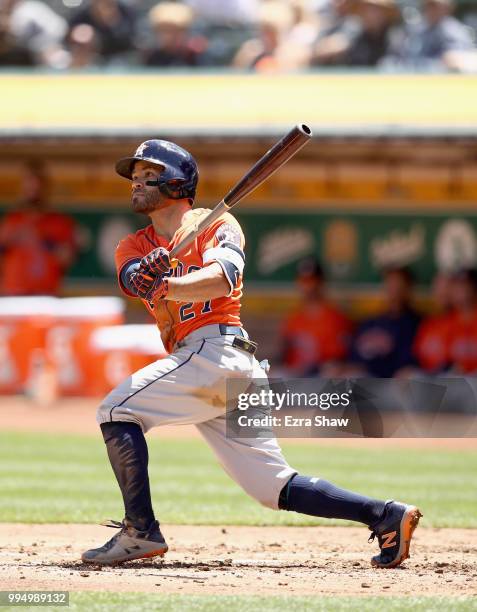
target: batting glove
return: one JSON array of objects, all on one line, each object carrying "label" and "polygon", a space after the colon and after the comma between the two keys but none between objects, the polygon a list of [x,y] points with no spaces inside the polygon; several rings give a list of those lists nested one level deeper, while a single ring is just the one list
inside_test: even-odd
[{"label": "batting glove", "polygon": [[142,258],[140,262],[141,271],[147,275],[151,274],[157,276],[161,275],[169,271],[171,267],[171,263],[168,250],[164,248],[160,247],[155,249]]},{"label": "batting glove", "polygon": [[157,277],[150,276],[139,271],[131,274],[130,279],[130,284],[137,296],[143,299],[148,299],[153,289]]},{"label": "batting glove", "polygon": [[160,276],[159,275],[156,279],[151,295],[150,301],[155,304],[157,301],[166,299],[169,291],[169,283],[168,278]]},{"label": "batting glove", "polygon": [[165,298],[168,292],[168,279],[161,276],[151,277],[140,272],[136,272],[130,275],[130,282],[136,293],[139,297],[149,302],[157,299],[160,300]]}]

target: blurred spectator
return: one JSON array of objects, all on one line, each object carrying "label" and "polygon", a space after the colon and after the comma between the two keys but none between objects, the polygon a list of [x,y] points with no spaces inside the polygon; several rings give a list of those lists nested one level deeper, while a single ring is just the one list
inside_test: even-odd
[{"label": "blurred spectator", "polygon": [[251,68],[258,71],[269,71],[292,70],[305,66],[309,60],[309,44],[298,42],[293,34],[293,29],[298,26],[294,21],[296,15],[291,5],[277,0],[267,0],[260,6],[259,19],[259,37],[247,40],[238,51],[232,64],[238,68]]},{"label": "blurred spectator", "polygon": [[202,35],[206,42],[206,47],[201,57],[201,64],[209,66],[230,66],[240,46],[254,35],[257,17],[261,0],[223,0],[219,3],[214,0],[185,0],[186,5],[193,11],[194,18],[193,29],[194,33]]},{"label": "blurred spectator", "polygon": [[73,17],[70,22],[71,29],[80,24],[85,24],[92,27],[97,38],[100,55],[108,62],[116,56],[130,53],[134,50],[133,39],[135,31],[136,17],[136,12],[131,6],[117,0],[93,0],[84,8],[79,10]]},{"label": "blurred spectator", "polygon": [[453,316],[452,303],[452,280],[449,274],[440,271],[434,278],[431,290],[435,308],[435,313],[424,319],[419,326],[414,345],[414,351],[421,369],[431,374],[445,370],[449,365],[449,354],[450,328]]},{"label": "blurred spectator", "polygon": [[396,35],[390,48],[390,56],[385,60],[385,65],[417,69],[427,69],[444,68],[461,71],[477,67],[475,50],[469,29],[452,16],[453,6],[451,0],[423,0],[421,20],[411,21]]},{"label": "blurred spectator", "polygon": [[19,209],[6,214],[0,222],[0,293],[4,295],[53,295],[59,292],[64,274],[73,261],[75,253],[75,233],[74,222],[69,216],[47,210],[49,186],[48,178],[42,166],[30,163],[23,172],[23,191]]},{"label": "blurred spectator", "polygon": [[1,6],[3,18],[8,18],[9,32],[19,47],[27,48],[36,57],[36,63],[51,66],[55,64],[57,53],[62,54],[62,41],[68,29],[67,22],[46,4],[37,0],[3,0]]},{"label": "blurred spectator", "polygon": [[287,38],[288,43],[304,46],[310,49],[318,34],[320,23],[317,13],[311,9],[309,0],[288,0],[292,10],[292,24],[289,32]]},{"label": "blurred spectator", "polygon": [[384,288],[387,305],[385,310],[382,314],[364,321],[359,327],[353,341],[352,350],[352,361],[360,373],[376,377],[389,378],[400,374],[400,370],[415,364],[415,359],[413,355],[413,343],[419,323],[419,316],[411,306],[413,281],[411,272],[406,268],[392,268],[384,272]]},{"label": "blurred spectator", "polygon": [[459,272],[453,278],[451,288],[452,301],[455,311],[450,323],[449,336],[449,359],[455,372],[460,373],[472,373],[477,371],[477,269],[467,269]]},{"label": "blurred spectator", "polygon": [[68,35],[67,42],[68,58],[66,67],[69,69],[82,69],[100,65],[102,61],[99,51],[99,42],[95,31],[93,27],[87,24],[78,24],[71,29]]},{"label": "blurred spectator", "polygon": [[329,64],[353,66],[376,66],[381,59],[385,57],[389,49],[392,31],[399,18],[399,12],[394,0],[357,0],[352,10],[358,15],[359,28],[356,21],[350,18],[349,13],[351,9],[349,3],[344,0],[339,0],[334,3],[337,19],[325,36],[321,35],[315,44],[312,60],[312,64]]},{"label": "blurred spectator", "polygon": [[376,66],[381,59],[385,57],[388,52],[393,29],[401,16],[394,0],[357,0],[357,11],[360,19],[362,30],[352,42],[345,55],[345,64],[351,66]]},{"label": "blurred spectator", "polygon": [[193,18],[193,12],[188,6],[172,2],[161,2],[152,9],[149,14],[150,23],[155,37],[155,45],[144,52],[143,57],[143,63],[147,66],[167,67],[190,66],[196,66],[200,55],[204,52],[207,45],[206,39],[200,36],[192,36],[189,31]]},{"label": "blurred spectator", "polygon": [[288,316],[283,325],[281,333],[281,340],[283,348],[282,357],[282,365],[287,369],[287,374],[297,376],[308,376],[323,372],[323,368],[338,367],[340,362],[346,359],[351,331],[351,325],[347,318],[332,304],[327,299],[325,293],[325,282],[322,269],[314,258],[309,258],[300,262],[297,271],[297,286],[301,296],[301,303],[297,309]]},{"label": "blurred spectator", "polygon": [[185,3],[192,9],[196,19],[213,26],[218,26],[229,25],[233,26],[248,25],[254,23],[259,10],[260,0],[222,0],[218,3],[217,0],[185,0]]},{"label": "blurred spectator", "polygon": [[332,0],[324,11],[321,26],[317,38],[314,42],[310,61],[311,65],[333,65],[342,63],[346,54],[352,43],[356,38],[360,31],[360,26],[359,21],[356,16],[352,11],[353,5],[351,0]]},{"label": "blurred spectator", "polygon": [[33,53],[25,46],[18,43],[10,32],[8,18],[6,15],[0,13],[0,66],[34,66],[36,63]]}]

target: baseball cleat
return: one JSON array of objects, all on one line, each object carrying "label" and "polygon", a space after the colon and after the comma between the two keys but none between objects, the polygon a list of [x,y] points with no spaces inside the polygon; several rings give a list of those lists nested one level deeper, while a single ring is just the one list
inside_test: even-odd
[{"label": "baseball cleat", "polygon": [[372,558],[371,562],[372,566],[380,568],[393,568],[399,566],[405,559],[409,558],[409,553],[410,545],[413,533],[422,515],[416,506],[408,505],[391,500],[386,502],[383,518],[376,524],[369,528],[373,531],[368,541],[373,541],[377,535],[378,538],[380,553]]},{"label": "baseball cleat", "polygon": [[127,521],[120,522],[114,521],[110,521],[101,525],[121,529],[105,544],[99,548],[89,550],[83,553],[81,558],[83,562],[104,565],[114,565],[132,560],[162,556],[167,552],[168,547],[160,530],[158,521],[154,521],[147,531],[140,531],[127,524]]}]

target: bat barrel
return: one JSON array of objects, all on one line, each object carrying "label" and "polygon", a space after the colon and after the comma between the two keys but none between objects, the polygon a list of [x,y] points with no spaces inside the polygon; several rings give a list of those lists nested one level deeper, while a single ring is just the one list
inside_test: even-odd
[{"label": "bat barrel", "polygon": [[301,149],[312,137],[312,131],[306,124],[300,124],[295,127],[271,148],[229,192],[211,212],[198,223],[191,226],[189,231],[184,237],[170,252],[170,257],[175,257],[190,244],[215,220],[257,187]]},{"label": "bat barrel", "polygon": [[293,156],[309,141],[312,136],[312,129],[305,124],[298,124],[270,149],[228,193],[223,200],[228,207],[231,207],[266,180],[272,174]]}]

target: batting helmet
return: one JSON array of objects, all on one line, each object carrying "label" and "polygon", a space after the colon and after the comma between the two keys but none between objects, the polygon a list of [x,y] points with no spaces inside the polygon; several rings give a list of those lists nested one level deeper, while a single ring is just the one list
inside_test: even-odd
[{"label": "batting helmet", "polygon": [[120,158],[115,167],[118,174],[132,181],[132,173],[135,162],[140,161],[145,161],[162,167],[162,171],[157,181],[146,181],[147,185],[156,185],[163,194],[172,199],[179,199],[186,198],[194,200],[198,179],[198,170],[196,161],[190,153],[181,147],[171,142],[157,139],[144,141],[137,149],[133,157]]}]

